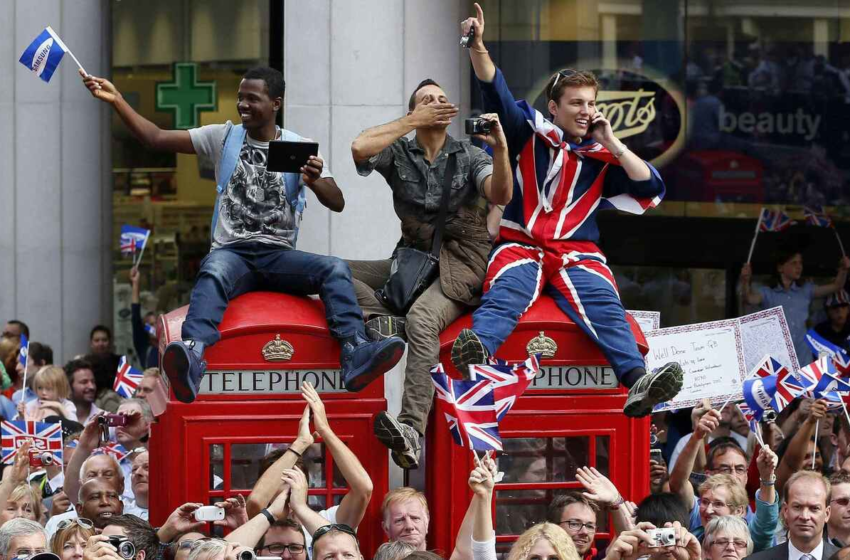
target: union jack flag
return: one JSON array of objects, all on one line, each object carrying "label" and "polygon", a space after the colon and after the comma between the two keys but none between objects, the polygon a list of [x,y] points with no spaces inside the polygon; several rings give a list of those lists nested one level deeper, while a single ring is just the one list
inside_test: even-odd
[{"label": "union jack flag", "polygon": [[788,215],[781,211],[777,210],[771,210],[766,208],[762,208],[760,218],[759,231],[764,232],[779,232],[787,229],[796,223]]},{"label": "union jack flag", "polygon": [[113,456],[120,463],[130,455],[131,451],[126,450],[120,443],[115,442],[111,442],[106,445],[98,448],[93,451],[93,454],[104,454]]},{"label": "union jack flag", "polygon": [[470,379],[474,381],[485,379],[492,381],[496,410],[497,420],[501,421],[514,405],[518,397],[522,395],[537,375],[540,368],[538,354],[520,364],[510,365],[504,361],[496,359],[491,359],[491,365],[478,365],[470,366]]},{"label": "union jack flag", "polygon": [[781,412],[796,398],[804,392],[804,388],[790,370],[783,367],[779,374],[777,375],[776,392],[771,404],[776,412]]},{"label": "union jack flag", "polygon": [[832,219],[821,209],[817,210],[809,207],[804,207],[803,211],[807,224],[819,227],[833,227],[834,225]]},{"label": "union jack flag", "polygon": [[61,423],[46,423],[18,420],[16,421],[1,421],[0,426],[0,434],[2,434],[2,462],[6,464],[13,464],[15,451],[22,446],[26,440],[31,440],[33,449],[52,454],[58,463],[61,464],[63,455],[62,432]]},{"label": "union jack flag", "polygon": [[835,373],[836,371],[828,355],[822,357],[802,368],[797,373],[797,378],[805,388],[806,396],[813,398],[817,398],[814,394],[814,389],[818,386],[825,373]]},{"label": "union jack flag", "polygon": [[123,225],[121,229],[120,240],[121,253],[125,255],[134,253],[143,248],[147,241],[150,231],[139,227],[127,225]]},{"label": "union jack flag", "polygon": [[747,422],[751,431],[758,437],[760,437],[759,421],[756,417],[756,415],[750,407],[745,403],[739,403],[737,406]]},{"label": "union jack flag", "polygon": [[475,450],[503,450],[499,433],[493,389],[493,383],[488,379],[476,381],[458,380],[447,377],[441,363],[431,369],[432,381],[435,387],[437,398],[447,403],[449,410],[445,415],[451,433],[456,444]]},{"label": "union jack flag", "polygon": [[140,384],[143,377],[143,372],[131,366],[126,356],[123,355],[119,363],[114,384],[114,391],[124,398],[131,398]]},{"label": "union jack flag", "polygon": [[762,359],[751,371],[749,377],[761,377],[778,376],[788,370],[780,362],[768,355],[765,355]]}]

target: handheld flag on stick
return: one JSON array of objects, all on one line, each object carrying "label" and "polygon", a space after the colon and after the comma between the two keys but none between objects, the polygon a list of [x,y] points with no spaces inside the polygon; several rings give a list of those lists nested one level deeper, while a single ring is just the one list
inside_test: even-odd
[{"label": "handheld flag on stick", "polygon": [[499,433],[492,382],[486,379],[475,381],[455,380],[445,374],[441,363],[431,369],[432,381],[435,387],[437,398],[447,403],[449,411],[444,414],[455,443],[473,450],[503,450],[502,443]]},{"label": "handheld flag on stick", "polygon": [[491,359],[491,365],[476,365],[470,366],[470,379],[474,381],[485,379],[492,381],[498,422],[502,420],[515,403],[518,397],[522,395],[539,372],[539,354],[530,358],[521,364],[510,365],[503,360]]},{"label": "handheld flag on stick", "polygon": [[137,260],[134,255],[133,263],[134,267],[140,262],[151,230],[124,224],[121,228],[120,241],[121,251],[124,256],[140,252]]},{"label": "handheld flag on stick", "polygon": [[142,371],[132,367],[126,356],[122,356],[118,366],[113,390],[124,398],[131,398],[140,384],[144,375]]},{"label": "handheld flag on stick", "polygon": [[19,360],[24,369],[23,388],[21,392],[21,402],[24,402],[26,394],[27,388],[28,357],[29,347],[29,339],[21,332],[20,339],[20,343]]},{"label": "handheld flag on stick", "polygon": [[834,223],[830,216],[825,213],[822,208],[818,210],[808,207],[804,207],[803,210],[807,224],[818,227],[832,228],[836,237],[842,256],[846,256],[842,241],[837,231],[834,226]]},{"label": "handheld flag on stick", "polygon": [[50,453],[56,460],[57,464],[62,465],[63,452],[61,423],[45,423],[30,421],[19,420],[15,421],[3,421],[0,425],[0,434],[2,434],[2,462],[6,464],[14,463],[14,453],[22,446],[27,439],[32,441],[31,449]]},{"label": "handheld flag on stick", "polygon": [[789,369],[783,368],[781,372],[777,375],[776,390],[771,404],[776,412],[782,412],[796,398],[804,392],[804,387],[793,374]]},{"label": "handheld flag on stick", "polygon": [[760,421],[765,411],[769,408],[776,392],[776,377],[769,377],[763,378],[757,377],[745,380],[743,384],[743,393],[744,399],[750,410],[754,419]]},{"label": "handheld flag on stick", "polygon": [[831,359],[837,371],[840,376],[850,376],[850,354],[838,345],[836,345],[823,337],[813,329],[809,329],[806,335],[806,341],[812,350],[814,355],[820,356],[824,354],[828,355]]},{"label": "handheld flag on stick", "polygon": [[777,210],[770,210],[762,207],[760,225],[759,232],[782,232],[797,223],[784,212]]},{"label": "handheld flag on stick", "polygon": [[32,42],[26,49],[19,59],[20,63],[32,71],[45,82],[49,82],[52,76],[58,67],[65,53],[68,53],[83,73],[87,74],[77,59],[52,28],[48,25]]}]

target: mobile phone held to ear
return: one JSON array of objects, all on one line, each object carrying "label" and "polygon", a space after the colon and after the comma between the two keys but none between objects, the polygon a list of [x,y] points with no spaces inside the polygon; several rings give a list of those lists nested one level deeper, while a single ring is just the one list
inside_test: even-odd
[{"label": "mobile phone held to ear", "polygon": [[267,164],[267,171],[289,173],[300,173],[301,168],[305,166],[310,156],[318,156],[318,143],[314,142],[301,142],[283,141],[279,140],[269,142],[269,152]]},{"label": "mobile phone held to ear", "polygon": [[225,509],[215,506],[202,506],[194,511],[194,516],[197,521],[215,521],[224,519],[225,515]]}]

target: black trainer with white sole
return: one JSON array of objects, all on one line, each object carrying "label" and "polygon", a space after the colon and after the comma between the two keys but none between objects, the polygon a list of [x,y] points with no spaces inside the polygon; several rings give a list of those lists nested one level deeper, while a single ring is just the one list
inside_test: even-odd
[{"label": "black trainer with white sole", "polygon": [[400,422],[387,412],[383,411],[376,415],[373,426],[374,433],[380,442],[392,451],[391,455],[395,463],[403,469],[418,469],[421,449],[419,441],[419,433],[412,427]]},{"label": "black trainer with white sole", "polygon": [[631,417],[643,417],[649,415],[656,405],[673,399],[681,390],[683,383],[683,372],[679,364],[675,362],[670,362],[652,373],[648,373],[641,377],[630,390],[624,409],[624,415]]},{"label": "black trainer with white sole", "polygon": [[367,335],[371,340],[376,341],[383,340],[393,336],[397,336],[407,342],[406,331],[406,320],[404,317],[388,316],[379,316],[366,321],[365,326]]},{"label": "black trainer with white sole", "polygon": [[451,351],[451,358],[452,362],[464,379],[468,379],[469,375],[469,365],[477,365],[486,364],[489,356],[489,353],[473,330],[469,329],[463,329],[454,342]]}]

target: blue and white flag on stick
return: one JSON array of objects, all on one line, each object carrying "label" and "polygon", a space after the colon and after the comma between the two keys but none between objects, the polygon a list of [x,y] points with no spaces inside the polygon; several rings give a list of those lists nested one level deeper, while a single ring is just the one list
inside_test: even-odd
[{"label": "blue and white flag on stick", "polygon": [[33,41],[22,54],[19,61],[43,80],[48,83],[58,67],[64,55],[68,53],[82,71],[86,73],[76,58],[53,29],[49,25]]},{"label": "blue and white flag on stick", "polygon": [[26,368],[28,355],[29,346],[29,342],[26,336],[22,333],[20,336],[20,342],[19,361],[22,366]]},{"label": "blue and white flag on stick", "polygon": [[763,377],[765,378],[758,377],[745,380],[743,384],[743,396],[752,416],[756,421],[760,421],[765,411],[771,408],[771,403],[776,392],[776,376]]}]

